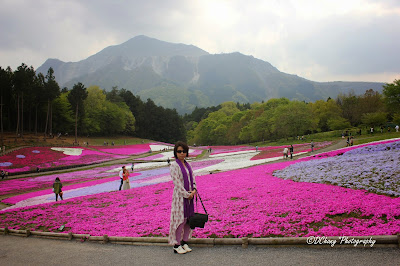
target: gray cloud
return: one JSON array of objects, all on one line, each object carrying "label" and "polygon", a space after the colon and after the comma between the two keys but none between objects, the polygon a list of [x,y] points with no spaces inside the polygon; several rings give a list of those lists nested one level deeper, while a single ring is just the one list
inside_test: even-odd
[{"label": "gray cloud", "polygon": [[0,46],[0,66],[5,67],[9,65],[14,69],[23,62],[38,68],[47,58],[57,58],[64,61],[79,61],[110,45],[120,44],[137,35],[144,35],[170,42],[192,44],[212,53],[231,52],[238,51],[269,62],[282,71],[298,75],[312,80],[327,81],[342,77],[355,80],[361,77],[388,82],[400,72],[399,66],[400,56],[397,51],[400,46],[400,2],[393,0],[379,1],[365,0],[360,2],[360,6],[351,7],[352,1],[345,1],[334,4],[330,1],[299,0],[295,2],[277,1],[210,1],[186,1],[182,0],[148,1],[82,1],[18,0],[14,1],[0,0],[1,8],[0,13],[1,33]]},{"label": "gray cloud", "polygon": [[400,25],[400,16],[390,16],[377,21],[371,21],[360,23],[351,18],[345,18],[341,17],[322,25],[317,31],[308,35],[306,39],[298,40],[293,47],[287,47],[289,51],[295,52],[305,59],[309,58],[319,65],[323,65],[329,68],[333,74],[353,73],[357,74],[366,73],[372,73],[383,70],[393,72],[400,72],[400,53],[396,52],[400,44],[400,35],[396,34],[397,28],[388,25]]}]

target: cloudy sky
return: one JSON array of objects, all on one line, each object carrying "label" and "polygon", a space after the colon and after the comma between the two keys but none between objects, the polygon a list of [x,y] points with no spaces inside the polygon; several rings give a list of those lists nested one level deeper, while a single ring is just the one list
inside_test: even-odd
[{"label": "cloudy sky", "polygon": [[294,74],[315,81],[334,81],[338,80],[392,82],[396,79],[400,79],[400,0],[394,0],[230,0],[96,0],[0,0],[0,66],[4,68],[9,66],[14,70],[23,62],[36,69],[49,58],[56,58],[68,62],[80,61],[98,52],[107,46],[120,44],[138,35],[144,35],[164,41],[176,43],[192,44],[212,54],[238,52],[269,62],[283,72]]}]

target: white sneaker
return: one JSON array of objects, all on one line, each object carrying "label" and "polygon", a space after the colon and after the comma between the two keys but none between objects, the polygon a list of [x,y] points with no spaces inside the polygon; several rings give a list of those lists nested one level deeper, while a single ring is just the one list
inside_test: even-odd
[{"label": "white sneaker", "polygon": [[186,252],[191,252],[192,250],[193,249],[189,248],[188,244],[185,244],[182,246],[183,248]]},{"label": "white sneaker", "polygon": [[181,246],[177,247],[179,248],[172,248],[174,249],[174,253],[183,254],[187,253],[187,251]]}]

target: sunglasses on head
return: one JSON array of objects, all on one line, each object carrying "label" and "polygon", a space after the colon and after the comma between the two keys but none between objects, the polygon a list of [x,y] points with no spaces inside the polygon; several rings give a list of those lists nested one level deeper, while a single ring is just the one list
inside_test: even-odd
[{"label": "sunglasses on head", "polygon": [[187,151],[183,150],[178,150],[175,152],[180,153],[187,153]]}]

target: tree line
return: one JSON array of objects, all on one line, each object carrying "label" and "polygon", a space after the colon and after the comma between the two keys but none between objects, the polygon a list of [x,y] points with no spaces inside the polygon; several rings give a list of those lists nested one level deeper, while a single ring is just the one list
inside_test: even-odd
[{"label": "tree line", "polygon": [[367,90],[363,95],[357,95],[353,93],[341,94],[335,99],[319,100],[313,103],[309,103],[285,98],[271,99],[266,102],[244,105],[232,102],[226,102],[216,107],[197,109],[190,115],[185,116],[188,142],[192,144],[206,145],[223,144],[236,144],[256,142],[302,136],[310,133],[323,132],[334,130],[343,130],[355,127],[376,127],[386,127],[400,124],[400,80],[396,80],[392,83],[384,85],[382,94],[371,89]]},{"label": "tree line", "polygon": [[14,71],[9,67],[5,69],[0,67],[0,80],[1,96],[0,101],[1,131],[15,131],[16,138],[24,138],[24,132],[42,134],[46,138],[65,133],[83,136],[104,136],[127,135],[173,143],[179,140],[187,140],[191,144],[239,144],[299,136],[310,133],[366,126],[371,127],[386,126],[390,123],[400,124],[400,79],[385,85],[382,94],[371,89],[367,90],[363,95],[355,95],[354,93],[342,94],[335,99],[320,100],[313,103],[308,103],[285,98],[273,99],[261,103],[243,104],[228,102],[205,108],[195,108],[193,112],[182,117],[175,110],[158,106],[150,99],[144,101],[127,90],[114,87],[109,92],[97,86],[86,87],[81,83],[74,84],[73,88],[60,88],[55,79],[53,68],[49,68],[47,74],[36,73],[33,67],[22,64]]},{"label": "tree line", "polygon": [[61,89],[55,79],[54,70],[50,67],[46,75],[36,73],[33,67],[29,67],[24,63],[14,71],[9,67],[5,69],[0,66],[0,86],[1,90],[0,101],[0,124],[3,143],[3,131],[11,132],[15,130],[16,139],[23,138],[25,133],[43,134],[44,139],[60,134],[66,134],[78,136],[105,136],[126,135],[174,143],[178,140],[185,140],[185,130],[182,118],[175,109],[164,108],[156,105],[151,99],[143,100],[124,89],[119,89],[115,87],[109,92],[96,86],[91,86],[87,88],[79,82],[70,89],[65,87]]}]

